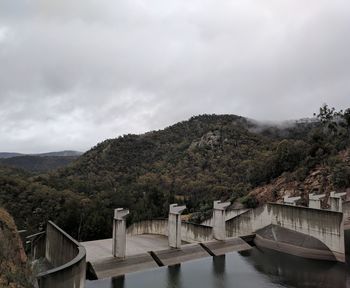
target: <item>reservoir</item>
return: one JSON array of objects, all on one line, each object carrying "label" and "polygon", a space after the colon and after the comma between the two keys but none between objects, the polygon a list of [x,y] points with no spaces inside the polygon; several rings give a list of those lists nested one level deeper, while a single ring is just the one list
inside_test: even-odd
[{"label": "reservoir", "polygon": [[209,257],[183,263],[180,265],[159,268],[142,272],[131,273],[121,277],[109,279],[104,279],[93,281],[87,281],[86,288],[198,288],[252,288],[283,287],[314,288],[350,288],[350,280],[349,267],[338,262],[333,262],[310,260],[281,253],[266,249],[254,247],[253,249],[247,251],[230,253],[224,256],[214,257]]}]

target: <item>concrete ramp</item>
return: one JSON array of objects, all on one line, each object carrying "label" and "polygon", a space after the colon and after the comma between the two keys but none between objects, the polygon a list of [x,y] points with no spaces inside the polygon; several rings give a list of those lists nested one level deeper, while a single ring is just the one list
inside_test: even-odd
[{"label": "concrete ramp", "polygon": [[162,264],[166,266],[178,264],[188,261],[197,259],[199,258],[210,257],[210,254],[203,248],[198,244],[187,244],[189,245],[184,245],[179,249],[170,249],[158,251],[155,251],[154,253],[158,259],[162,262]]},{"label": "concrete ramp", "polygon": [[215,256],[220,256],[231,252],[248,250],[252,248],[250,245],[240,238],[232,238],[224,241],[213,241],[205,243],[201,243],[200,245],[206,250],[207,250],[210,255]]}]

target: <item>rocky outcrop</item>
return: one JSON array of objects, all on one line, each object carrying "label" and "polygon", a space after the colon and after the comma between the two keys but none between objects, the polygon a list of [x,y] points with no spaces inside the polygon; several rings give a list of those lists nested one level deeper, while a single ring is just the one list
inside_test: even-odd
[{"label": "rocky outcrop", "polygon": [[[304,180],[297,180],[293,174],[284,174],[265,185],[257,187],[250,192],[249,195],[257,200],[261,204],[268,202],[282,202],[284,196],[301,196],[302,199],[300,204],[308,205],[308,196],[310,193],[321,194],[326,194],[327,197],[324,199],[322,204],[323,208],[327,208],[327,200],[330,192],[334,190],[331,179],[330,170],[328,166],[318,166],[310,172]],[[349,188],[344,191],[350,193]]]},{"label": "rocky outcrop", "polygon": [[0,208],[0,287],[19,288],[26,288],[32,287],[31,274],[30,270],[26,263],[26,257],[21,240],[17,231],[17,229],[13,219],[4,209]]},{"label": "rocky outcrop", "polygon": [[206,147],[210,147],[212,148],[220,144],[221,134],[220,136],[220,131],[216,130],[215,131],[211,131],[202,136],[200,140],[196,141],[193,141],[189,148],[190,150],[196,148],[196,147],[201,148]]}]

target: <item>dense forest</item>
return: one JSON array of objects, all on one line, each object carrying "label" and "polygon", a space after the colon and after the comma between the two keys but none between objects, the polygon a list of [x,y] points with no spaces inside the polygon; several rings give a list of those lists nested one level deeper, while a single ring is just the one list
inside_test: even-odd
[{"label": "dense forest", "polygon": [[162,130],[139,135],[126,135],[113,139],[109,139],[97,145],[66,167],[50,173],[35,174],[6,167],[0,168],[0,206],[4,206],[14,217],[19,228],[35,232],[43,228],[48,219],[52,220],[77,239],[88,240],[111,237],[112,209],[119,207],[129,208],[131,212],[129,223],[143,219],[166,217],[169,203],[175,202],[187,204],[187,212],[192,214],[192,221],[201,221],[210,210],[213,200],[221,199],[239,202],[251,208],[260,203],[253,196],[247,196],[250,191],[262,185],[269,183],[281,175],[288,173],[301,182],[315,166],[328,166],[334,190],[350,187],[350,166],[340,158],[339,153],[349,148],[350,138],[350,109],[338,112],[324,104],[313,119],[285,123],[281,125],[262,124],[252,120],[233,115],[201,115],[179,123]]}]

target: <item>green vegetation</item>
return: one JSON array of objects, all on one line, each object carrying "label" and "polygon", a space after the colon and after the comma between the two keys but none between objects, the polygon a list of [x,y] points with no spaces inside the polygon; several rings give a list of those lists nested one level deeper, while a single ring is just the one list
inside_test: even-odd
[{"label": "green vegetation", "polygon": [[4,209],[0,208],[0,287],[17,288],[31,288],[35,286],[33,286],[32,275],[31,271],[26,263],[26,258],[18,232],[15,224],[13,219]]},{"label": "green vegetation", "polygon": [[113,208],[125,207],[130,209],[129,223],[143,219],[166,217],[169,203],[176,202],[180,204],[186,203],[189,213],[194,213],[192,219],[198,222],[206,218],[210,211],[213,200],[238,200],[248,207],[254,207],[259,204],[254,198],[246,196],[251,189],[267,183],[284,173],[288,173],[301,180],[317,165],[328,165],[332,171],[332,179],[335,188],[349,187],[349,165],[340,159],[339,152],[349,147],[349,137],[350,131],[349,110],[337,112],[325,105],[316,116],[316,121],[300,121],[284,127],[264,126],[235,115],[203,115],[178,123],[163,130],[150,132],[142,135],[128,135],[102,142],[83,155],[69,166],[52,173],[39,175],[28,174],[21,171],[4,168],[0,171],[0,202],[13,214],[19,227],[28,229],[34,232],[44,225],[48,219],[52,219],[74,237],[80,240],[88,240],[110,237]]}]

